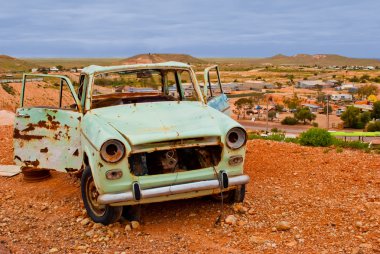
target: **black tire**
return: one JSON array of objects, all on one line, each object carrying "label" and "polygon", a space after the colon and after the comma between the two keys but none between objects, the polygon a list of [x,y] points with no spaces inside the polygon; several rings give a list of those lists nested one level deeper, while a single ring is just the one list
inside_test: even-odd
[{"label": "black tire", "polygon": [[95,185],[93,180],[91,168],[87,165],[83,172],[81,179],[81,189],[82,199],[88,215],[94,222],[103,224],[104,225],[108,225],[113,223],[119,220],[121,216],[123,210],[123,206],[117,206],[101,205],[96,202],[96,200],[99,194],[98,193]]},{"label": "black tire", "polygon": [[[226,203],[232,204],[235,203],[240,203],[244,201],[245,197],[245,192],[246,190],[245,185],[240,185],[235,189],[225,192],[223,192],[223,201]],[[218,201],[221,201],[221,195],[220,193],[218,194],[213,195],[213,198]]]}]

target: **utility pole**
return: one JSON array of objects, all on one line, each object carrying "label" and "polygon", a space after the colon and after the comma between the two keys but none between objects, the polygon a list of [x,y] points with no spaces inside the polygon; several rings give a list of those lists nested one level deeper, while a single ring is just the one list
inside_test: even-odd
[{"label": "utility pole", "polygon": [[269,122],[268,124],[269,116],[269,101],[273,100],[272,99],[270,95],[267,99],[267,103],[266,110],[267,111],[266,114],[267,112],[266,117],[266,134],[268,134],[268,126]]},{"label": "utility pole", "polygon": [[327,118],[327,130],[329,130],[329,101],[330,97],[331,96],[327,95],[327,105],[326,110],[327,116],[326,114]]}]

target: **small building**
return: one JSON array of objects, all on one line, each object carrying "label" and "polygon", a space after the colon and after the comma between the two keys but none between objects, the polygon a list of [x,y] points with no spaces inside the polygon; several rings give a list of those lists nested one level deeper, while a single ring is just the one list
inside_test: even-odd
[{"label": "small building", "polygon": [[332,99],[330,100],[337,101],[352,101],[353,98],[351,94],[331,94],[330,98]]},{"label": "small building", "polygon": [[354,84],[350,83],[345,83],[340,86],[336,87],[336,90],[340,91],[341,90],[348,90],[352,88],[356,88],[356,86]]},{"label": "small building", "polygon": [[333,80],[328,80],[324,83],[327,85],[331,85],[329,86],[334,87],[338,85],[339,85],[340,81],[332,79]]},{"label": "small building", "polygon": [[265,81],[249,81],[242,83],[237,86],[236,87],[236,91],[250,91],[248,90],[260,91],[263,89],[274,89],[275,87],[273,84],[264,82]]},{"label": "small building", "polygon": [[326,86],[326,83],[321,80],[301,80],[303,81],[298,81],[296,87],[299,88],[313,89],[319,87],[317,86],[322,86],[322,87]]},{"label": "small building", "polygon": [[362,111],[372,111],[373,109],[373,105],[369,105],[357,104],[352,105],[356,108],[358,108]]},{"label": "small building", "polygon": [[58,68],[54,66],[55,67],[51,67],[50,70],[49,68],[50,72],[57,72],[60,70]]},{"label": "small building", "polygon": [[303,108],[304,107],[310,108],[308,109],[313,113],[318,113],[318,111],[323,107],[317,106],[319,105],[309,104],[302,104]]}]

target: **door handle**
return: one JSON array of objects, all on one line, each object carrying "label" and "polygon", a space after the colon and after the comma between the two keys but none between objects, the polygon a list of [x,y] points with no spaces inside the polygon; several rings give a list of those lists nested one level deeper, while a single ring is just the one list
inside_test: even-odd
[{"label": "door handle", "polygon": [[26,114],[18,113],[17,112],[16,117],[23,118],[30,118],[30,115]]}]

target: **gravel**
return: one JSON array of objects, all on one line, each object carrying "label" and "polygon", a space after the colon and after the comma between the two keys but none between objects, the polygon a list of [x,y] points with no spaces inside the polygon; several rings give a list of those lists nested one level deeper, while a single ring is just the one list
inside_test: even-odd
[{"label": "gravel", "polygon": [[[44,182],[34,183],[25,183],[20,175],[10,178],[0,177],[0,249],[0,253],[48,253],[56,250],[60,253],[124,253],[138,252],[171,253],[175,252],[186,253],[262,253],[375,253],[380,251],[380,155],[348,150],[338,153],[333,150],[326,153],[323,148],[312,148],[291,144],[259,140],[248,142],[248,146],[245,170],[252,180],[247,186],[246,201],[242,204],[233,206],[225,203],[223,212],[220,203],[209,198],[202,198],[143,205],[142,210],[142,218],[137,229],[133,229],[129,222],[124,221],[105,226],[91,222],[85,212],[80,195],[79,180],[65,173],[52,172],[52,177]],[[12,163],[12,128],[0,127],[0,162]],[[291,230],[281,231],[275,226],[280,222],[288,222]],[[234,226],[224,223],[228,214],[236,218]],[[224,214],[221,224],[214,223],[221,213]]]}]

